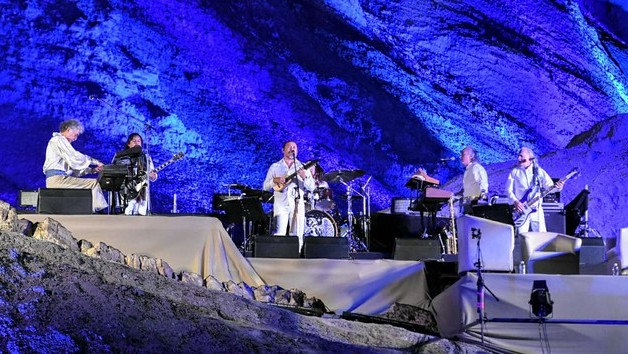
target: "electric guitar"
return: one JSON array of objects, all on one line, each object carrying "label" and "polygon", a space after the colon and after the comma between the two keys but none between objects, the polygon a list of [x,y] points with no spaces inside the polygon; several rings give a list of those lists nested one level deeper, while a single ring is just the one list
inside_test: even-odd
[{"label": "electric guitar", "polygon": [[[530,214],[535,210],[530,206],[535,204],[549,194],[553,192],[557,188],[552,188],[542,193],[540,193],[535,197],[530,200],[523,203],[524,210],[522,211],[513,210],[513,218],[515,227],[521,227],[526,221]],[[558,181],[563,183],[575,176],[579,174],[578,168],[574,168],[574,169],[561,179]]]},{"label": "electric guitar", "polygon": [[[148,182],[148,175],[146,171],[140,171],[136,177],[129,181],[125,184],[126,188],[126,195],[128,199],[133,199],[137,197],[142,189]],[[169,165],[183,158],[184,154],[181,152],[175,154],[172,158],[151,171],[156,173],[160,171]]]},{"label": "electric guitar", "polygon": [[[283,190],[297,175],[298,170],[297,172],[294,172],[289,175],[285,177],[285,179],[284,183],[275,183],[273,187],[274,191],[283,191]],[[316,164],[319,160],[312,160],[307,162],[302,166],[298,169],[308,169]]]}]

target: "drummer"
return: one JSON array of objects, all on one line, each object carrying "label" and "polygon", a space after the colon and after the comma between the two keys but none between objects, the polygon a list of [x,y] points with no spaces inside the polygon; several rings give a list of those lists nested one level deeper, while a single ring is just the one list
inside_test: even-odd
[{"label": "drummer", "polygon": [[332,199],[332,192],[327,181],[324,180],[324,175],[325,173],[322,167],[318,163],[310,168],[312,175],[314,178],[316,187],[313,193],[313,209],[325,211],[329,211],[335,207],[335,204]]}]

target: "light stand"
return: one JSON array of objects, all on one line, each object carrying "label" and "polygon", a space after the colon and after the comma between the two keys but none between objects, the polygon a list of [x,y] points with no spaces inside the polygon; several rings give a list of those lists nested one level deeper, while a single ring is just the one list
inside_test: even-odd
[{"label": "light stand", "polygon": [[500,301],[495,295],[484,283],[482,276],[482,257],[480,245],[481,238],[482,234],[480,229],[476,228],[472,228],[472,239],[477,239],[477,258],[475,263],[477,274],[477,305],[478,321],[480,322],[481,342],[484,343],[484,329],[486,320],[484,310],[485,310],[484,303],[484,288],[494,297],[496,301]]}]

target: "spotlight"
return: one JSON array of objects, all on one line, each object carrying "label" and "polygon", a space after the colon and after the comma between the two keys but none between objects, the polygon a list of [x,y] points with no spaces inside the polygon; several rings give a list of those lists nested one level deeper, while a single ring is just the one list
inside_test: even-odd
[{"label": "spotlight", "polygon": [[529,303],[531,306],[531,312],[539,318],[544,318],[552,314],[553,308],[553,303],[545,280],[534,280],[532,290]]}]

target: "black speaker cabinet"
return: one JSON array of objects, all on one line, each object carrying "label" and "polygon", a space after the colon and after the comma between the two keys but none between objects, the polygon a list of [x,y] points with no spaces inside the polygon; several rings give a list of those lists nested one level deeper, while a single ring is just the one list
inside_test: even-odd
[{"label": "black speaker cabinet", "polygon": [[349,259],[349,239],[346,237],[305,237],[304,242],[304,258],[317,258],[340,259]]},{"label": "black speaker cabinet", "polygon": [[580,274],[599,275],[605,275],[607,271],[605,247],[603,238],[582,238],[582,243],[579,254],[579,258]]},{"label": "black speaker cabinet", "polygon": [[415,239],[395,238],[395,245],[393,257],[396,260],[436,260],[441,258],[441,246],[439,240],[433,239]]},{"label": "black speaker cabinet", "polygon": [[254,257],[263,258],[300,258],[298,237],[294,236],[255,236],[254,241]]},{"label": "black speaker cabinet", "polygon": [[566,222],[565,213],[561,210],[545,210],[544,208],[544,213],[547,231],[548,232],[554,232],[562,234],[566,234]]},{"label": "black speaker cabinet", "polygon": [[41,214],[92,214],[92,196],[91,189],[68,189],[46,188],[41,188],[39,191],[38,206],[37,211]]}]

